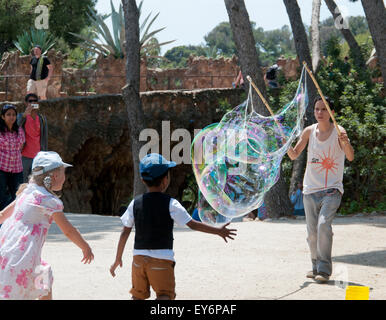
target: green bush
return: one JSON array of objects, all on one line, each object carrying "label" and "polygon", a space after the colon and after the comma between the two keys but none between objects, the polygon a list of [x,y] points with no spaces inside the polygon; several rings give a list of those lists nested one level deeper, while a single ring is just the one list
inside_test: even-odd
[{"label": "green bush", "polygon": [[45,55],[48,51],[50,49],[54,46],[56,41],[54,36],[53,36],[48,32],[44,30],[38,30],[31,28],[29,32],[25,31],[23,34],[18,36],[16,41],[14,41],[14,44],[19,51],[24,55],[30,55],[32,48],[36,45],[40,45],[42,50],[42,54]]}]

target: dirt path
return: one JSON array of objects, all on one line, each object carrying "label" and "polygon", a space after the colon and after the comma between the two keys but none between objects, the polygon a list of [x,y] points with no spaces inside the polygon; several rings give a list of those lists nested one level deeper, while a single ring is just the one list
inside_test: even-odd
[{"label": "dirt path", "polygon": [[[341,288],[345,281],[352,285],[370,286],[370,299],[375,300],[386,299],[386,215],[363,217],[337,217],[334,221],[333,267],[335,272],[327,284],[321,285],[304,276],[311,269],[308,246],[306,240],[306,228],[304,220],[289,220],[237,222],[230,225],[238,230],[238,235],[234,241],[226,243],[219,237],[192,231],[187,228],[175,228],[174,241],[176,263],[176,285],[177,299],[226,299],[258,300],[265,299],[345,299],[345,290]],[[54,282],[53,293],[54,299],[73,299],[77,300],[110,299],[118,300],[131,298],[128,293],[131,283],[131,264],[134,233],[130,236],[124,255],[123,268],[117,270],[117,276],[113,279],[109,273],[109,268],[114,259],[121,228],[120,217],[73,214],[66,214],[69,219],[80,231],[93,248],[95,260],[91,265],[81,265],[82,252],[63,235],[54,223],[51,228],[43,252],[43,259],[51,264],[54,274]]]}]

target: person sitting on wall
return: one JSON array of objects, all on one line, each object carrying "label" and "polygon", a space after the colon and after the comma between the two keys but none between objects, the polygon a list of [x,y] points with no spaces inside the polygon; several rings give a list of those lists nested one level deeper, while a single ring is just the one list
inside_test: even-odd
[{"label": "person sitting on wall", "polygon": [[270,67],[269,67],[264,76],[264,80],[268,83],[268,87],[271,88],[278,88],[279,86],[277,80],[277,72],[279,69],[278,65],[276,64],[275,64]]},{"label": "person sitting on wall", "polygon": [[234,89],[235,88],[243,88],[244,90],[244,81],[241,70],[240,70],[236,79],[235,82],[232,83]]}]

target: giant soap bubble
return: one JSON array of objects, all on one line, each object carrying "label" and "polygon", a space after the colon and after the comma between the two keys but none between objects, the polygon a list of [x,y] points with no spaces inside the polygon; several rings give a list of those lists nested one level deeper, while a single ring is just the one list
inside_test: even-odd
[{"label": "giant soap bubble", "polygon": [[230,221],[234,218],[243,216],[262,205],[265,193],[278,181],[279,177],[281,160],[294,140],[298,137],[302,130],[303,124],[302,120],[308,103],[308,98],[305,77],[305,69],[303,69],[297,90],[292,101],[286,105],[274,116],[266,117],[255,112],[252,102],[252,88],[250,87],[247,100],[223,116],[220,122],[209,125],[200,131],[195,137],[192,143],[191,151],[193,171],[199,188],[199,200],[198,207],[199,215],[202,221],[209,224],[219,225]]}]

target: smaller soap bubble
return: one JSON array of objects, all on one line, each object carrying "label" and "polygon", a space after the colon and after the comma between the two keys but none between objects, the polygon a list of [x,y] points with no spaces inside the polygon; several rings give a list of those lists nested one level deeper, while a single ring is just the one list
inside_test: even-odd
[{"label": "smaller soap bubble", "polygon": [[231,222],[232,219],[224,216],[219,213],[213,209],[205,199],[202,194],[203,193],[199,192],[197,208],[198,210],[198,214],[201,221],[206,224],[218,227],[220,227],[230,222]]}]

